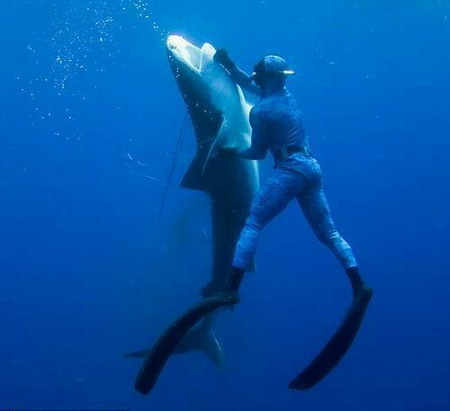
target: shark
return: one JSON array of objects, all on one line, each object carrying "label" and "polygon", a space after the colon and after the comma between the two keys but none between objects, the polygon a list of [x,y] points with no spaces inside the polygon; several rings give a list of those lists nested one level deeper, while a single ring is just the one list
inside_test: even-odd
[{"label": "shark", "polygon": [[222,149],[232,148],[243,149],[249,147],[251,140],[251,127],[249,123],[249,113],[251,106],[246,100],[240,87],[233,82],[225,69],[214,60],[215,48],[207,42],[199,48],[180,36],[171,34],[166,41],[169,64],[190,116],[196,138],[197,151],[181,183],[181,187],[203,192],[210,197],[213,251],[211,280],[208,285],[208,291],[214,292],[222,285],[230,269],[235,246],[248,214],[254,196],[259,186],[259,179],[257,162],[223,154]]},{"label": "shark", "polygon": [[[253,198],[259,186],[258,162],[224,154],[226,149],[245,149],[251,145],[251,127],[249,121],[249,112],[252,106],[247,101],[241,88],[232,80],[225,68],[214,60],[215,48],[209,43],[204,43],[200,48],[179,35],[170,35],[166,42],[168,61],[177,85],[189,114],[196,140],[196,153],[181,182],[182,188],[203,192],[209,197],[212,233],[212,263],[210,280],[201,293],[206,296],[220,289],[230,271],[235,247],[249,212]],[[214,316],[210,315],[201,324],[190,331],[176,348],[175,354],[198,350],[204,352],[214,364],[220,365],[222,352],[220,345],[212,330]],[[150,353],[147,349],[128,354],[125,358],[144,358]],[[250,272],[254,267],[249,267]]]}]

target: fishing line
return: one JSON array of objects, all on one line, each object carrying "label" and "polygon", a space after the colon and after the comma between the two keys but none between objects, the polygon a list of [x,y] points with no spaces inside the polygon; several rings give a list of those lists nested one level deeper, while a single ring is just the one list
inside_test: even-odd
[{"label": "fishing line", "polygon": [[189,113],[186,111],[183,121],[177,140],[171,164],[170,166],[166,184],[163,193],[158,214],[156,230],[158,235],[160,233],[162,218],[164,211],[168,193],[169,191],[178,158],[180,154],[181,147],[187,126]]},{"label": "fishing line", "polygon": [[[167,152],[161,152],[144,155],[137,157],[133,157],[128,153],[126,153],[129,159],[134,162],[138,164],[138,165],[145,166],[145,161],[148,160],[160,157],[178,154],[174,151],[169,151]],[[214,138],[207,139],[199,143],[194,144],[185,146],[178,149],[178,153],[192,149],[200,147],[204,144],[209,142],[215,140],[216,137],[212,137]]]},{"label": "fishing line", "polygon": [[[147,166],[146,161],[163,156],[173,155],[162,197],[158,214],[156,230],[159,235],[161,227],[162,219],[169,190],[180,153],[187,150],[200,147],[204,144],[214,140],[216,137],[209,138],[199,143],[194,144],[181,147],[187,128],[189,113],[186,111],[176,143],[174,151],[154,153],[153,154],[136,157],[131,156],[127,151],[126,155],[128,160],[142,167]],[[160,180],[146,175],[135,173],[136,174],[159,182]]]}]

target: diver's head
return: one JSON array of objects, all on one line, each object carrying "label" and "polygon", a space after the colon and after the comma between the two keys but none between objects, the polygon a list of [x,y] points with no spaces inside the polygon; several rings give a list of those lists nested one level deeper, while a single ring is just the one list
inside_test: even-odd
[{"label": "diver's head", "polygon": [[254,66],[254,70],[252,76],[253,80],[264,92],[268,91],[275,92],[284,88],[287,76],[295,74],[293,70],[289,68],[287,62],[281,57],[273,55],[267,55]]}]

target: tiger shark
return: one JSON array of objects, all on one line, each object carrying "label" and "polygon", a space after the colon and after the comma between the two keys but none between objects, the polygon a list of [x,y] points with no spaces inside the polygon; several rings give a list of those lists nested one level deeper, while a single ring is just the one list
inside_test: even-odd
[{"label": "tiger shark", "polygon": [[[181,182],[181,188],[201,191],[210,197],[211,209],[212,239],[212,265],[210,282],[202,289],[202,295],[207,296],[220,289],[230,271],[235,247],[239,236],[249,212],[252,200],[259,186],[258,162],[224,154],[224,149],[245,149],[251,145],[251,128],[249,122],[249,113],[251,106],[246,100],[240,87],[232,81],[227,71],[213,59],[216,49],[208,42],[199,48],[180,36],[171,34],[166,43],[169,64],[191,119],[196,139],[197,152]],[[178,346],[175,353],[183,353],[196,350],[203,351],[216,366],[220,364],[221,348],[211,329],[213,316],[205,318],[201,325],[190,331]],[[125,358],[138,358],[147,356],[150,350],[143,350],[128,354]]]},{"label": "tiger shark", "polygon": [[251,138],[251,128],[249,122],[249,111],[251,107],[246,101],[241,88],[232,81],[227,71],[213,58],[216,51],[212,45],[208,43],[199,48],[180,36],[172,35],[167,38],[167,50],[169,63],[191,118],[197,142],[197,152],[181,183],[181,187],[201,191],[208,195],[211,201],[211,211],[213,250],[213,259],[211,280],[204,290],[206,294],[213,292],[221,287],[230,270],[235,246],[248,214],[252,200],[258,188],[259,180],[257,162],[223,154],[222,148],[244,149],[250,146]]}]

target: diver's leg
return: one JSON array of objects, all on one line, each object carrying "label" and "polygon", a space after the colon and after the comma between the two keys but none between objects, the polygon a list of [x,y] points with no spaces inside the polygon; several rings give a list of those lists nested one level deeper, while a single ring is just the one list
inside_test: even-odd
[{"label": "diver's leg", "polygon": [[265,226],[284,210],[291,200],[296,197],[298,193],[304,189],[306,185],[306,180],[301,174],[287,170],[277,170],[276,173],[260,190],[253,201],[249,216],[239,238],[234,255],[233,266],[224,288],[226,292],[237,292],[244,276],[245,271],[253,259],[256,252],[258,242],[261,231]]},{"label": "diver's leg", "polygon": [[332,251],[337,258],[347,274],[351,283],[354,294],[363,286],[363,282],[360,276],[355,257],[351,247],[338,232],[333,221],[325,194],[321,183],[320,182],[300,194],[297,198],[305,216],[318,239]]},{"label": "diver's leg", "polygon": [[350,246],[342,237],[337,230],[333,221],[325,194],[321,184],[311,187],[306,191],[302,193],[298,196],[298,201],[306,218],[317,237],[322,243],[331,249],[345,270],[356,265],[356,260]]},{"label": "diver's leg", "polygon": [[305,215],[318,238],[333,251],[344,268],[350,280],[353,291],[353,298],[349,310],[336,331],[315,358],[289,384],[289,388],[301,390],[308,389],[314,386],[336,367],[349,349],[356,337],[364,318],[369,303],[374,292],[363,283],[359,274],[354,255],[349,245],[339,234],[334,225],[326,199],[320,181],[298,196],[298,200]]}]

